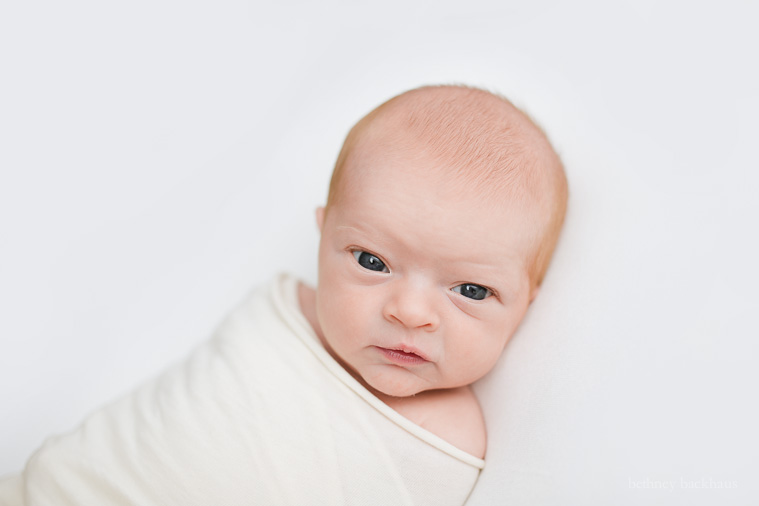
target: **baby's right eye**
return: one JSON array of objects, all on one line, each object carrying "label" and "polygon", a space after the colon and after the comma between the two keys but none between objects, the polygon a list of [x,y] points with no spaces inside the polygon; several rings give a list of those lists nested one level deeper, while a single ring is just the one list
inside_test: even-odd
[{"label": "baby's right eye", "polygon": [[378,257],[374,255],[364,251],[356,250],[352,252],[354,257],[361,266],[368,270],[379,272],[389,272],[388,268],[385,265]]}]

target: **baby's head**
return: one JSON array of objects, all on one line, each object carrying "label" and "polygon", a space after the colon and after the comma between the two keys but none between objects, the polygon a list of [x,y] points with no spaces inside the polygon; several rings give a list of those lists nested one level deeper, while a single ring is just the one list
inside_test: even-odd
[{"label": "baby's head", "polygon": [[566,206],[567,186],[561,163],[542,131],[509,101],[482,90],[456,86],[422,87],[395,97],[368,114],[350,131],[335,166],[326,207],[316,212],[321,234],[316,305],[317,333],[329,352],[349,371],[371,388],[391,396],[408,396],[422,391],[465,386],[482,377],[493,367],[539,289],[561,229]]}]

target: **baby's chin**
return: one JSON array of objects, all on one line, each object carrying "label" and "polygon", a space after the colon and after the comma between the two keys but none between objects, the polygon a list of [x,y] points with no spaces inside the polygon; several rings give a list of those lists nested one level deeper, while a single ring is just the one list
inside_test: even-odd
[{"label": "baby's chin", "polygon": [[361,376],[362,382],[370,391],[380,398],[384,396],[395,397],[410,397],[430,388],[426,388],[419,378],[403,378],[404,374],[399,374],[400,378],[386,374],[365,374]]}]

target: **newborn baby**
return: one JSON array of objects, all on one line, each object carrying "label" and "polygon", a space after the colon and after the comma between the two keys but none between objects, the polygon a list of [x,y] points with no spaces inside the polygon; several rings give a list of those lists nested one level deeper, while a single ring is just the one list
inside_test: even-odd
[{"label": "newborn baby", "polygon": [[300,286],[301,308],[327,351],[364,386],[401,414],[473,455],[485,456],[486,434],[481,412],[469,385],[490,371],[537,294],[563,223],[567,192],[562,165],[541,131],[522,113],[505,100],[484,91],[459,87],[428,87],[404,93],[375,109],[352,129],[339,156],[330,187],[327,205],[316,212],[321,235],[317,291]]},{"label": "newborn baby", "polygon": [[189,358],[121,399],[91,414],[76,431],[48,439],[29,461],[23,473],[0,480],[0,505],[129,505],[288,504],[459,505],[465,502],[484,464],[486,432],[480,407],[469,386],[491,370],[538,292],[562,226],[568,191],[562,165],[543,133],[507,100],[475,88],[445,86],[420,88],[395,97],[368,114],[349,133],[334,169],[326,207],[316,210],[320,234],[318,286],[314,290],[286,274],[251,295],[227,319],[213,338],[194,351]]}]

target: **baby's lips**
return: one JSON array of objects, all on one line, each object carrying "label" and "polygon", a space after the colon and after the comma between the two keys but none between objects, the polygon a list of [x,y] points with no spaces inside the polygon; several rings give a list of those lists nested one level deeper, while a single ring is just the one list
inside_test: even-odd
[{"label": "baby's lips", "polygon": [[386,349],[402,353],[411,356],[416,356],[426,361],[429,361],[429,359],[424,352],[413,346],[408,345],[404,344],[399,344],[399,345],[388,347]]}]

